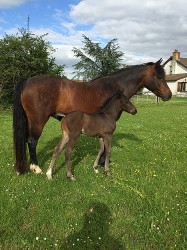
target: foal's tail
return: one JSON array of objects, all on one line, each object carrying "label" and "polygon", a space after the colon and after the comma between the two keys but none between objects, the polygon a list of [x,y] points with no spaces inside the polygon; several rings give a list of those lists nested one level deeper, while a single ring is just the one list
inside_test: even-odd
[{"label": "foal's tail", "polygon": [[26,82],[26,80],[22,79],[20,79],[16,87],[15,86],[13,105],[13,133],[14,145],[15,159],[16,161],[14,167],[18,174],[22,174],[26,172],[27,172],[27,162],[26,145],[28,137],[28,123],[26,115],[21,102],[21,94],[25,86]]}]

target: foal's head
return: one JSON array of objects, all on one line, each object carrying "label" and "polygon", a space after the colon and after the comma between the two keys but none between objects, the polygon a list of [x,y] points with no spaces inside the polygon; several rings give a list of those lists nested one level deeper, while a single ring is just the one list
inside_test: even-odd
[{"label": "foal's head", "polygon": [[135,107],[130,101],[123,93],[123,91],[118,91],[117,98],[118,98],[120,102],[120,106],[122,110],[134,115],[138,112],[137,111]]}]

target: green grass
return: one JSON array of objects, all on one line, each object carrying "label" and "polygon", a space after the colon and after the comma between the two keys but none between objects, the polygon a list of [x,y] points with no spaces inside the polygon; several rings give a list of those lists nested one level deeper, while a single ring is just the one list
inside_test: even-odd
[{"label": "green grass", "polygon": [[[151,249],[159,250],[164,249],[187,249],[187,185],[187,99],[182,99],[173,98],[171,101],[157,105],[150,101],[143,99],[138,102],[134,98],[134,103],[138,109],[138,113],[135,117],[125,113],[118,122],[117,128],[114,134],[110,168],[112,173],[111,177],[105,177],[101,169],[97,176],[91,168],[97,153],[98,139],[82,136],[77,143],[73,154],[72,161],[76,182],[69,181],[65,176],[64,155],[62,154],[56,162],[53,181],[48,181],[44,175],[29,174],[22,176],[16,176],[13,168],[12,123],[11,112],[0,112],[0,198],[1,202],[0,225],[0,249],[78,249],[99,249],[103,250],[122,249],[138,250]],[[38,144],[38,157],[41,168],[46,172],[54,148],[61,138],[60,123],[51,118],[45,128]]]}]

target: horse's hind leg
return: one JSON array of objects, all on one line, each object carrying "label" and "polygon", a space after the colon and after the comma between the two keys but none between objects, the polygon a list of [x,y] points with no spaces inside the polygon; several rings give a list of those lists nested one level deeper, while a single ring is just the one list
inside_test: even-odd
[{"label": "horse's hind leg", "polygon": [[93,168],[96,174],[97,172],[98,174],[98,169],[97,169],[100,158],[104,151],[104,143],[103,138],[99,138],[99,149],[97,157],[94,163]]},{"label": "horse's hind leg", "polygon": [[36,119],[35,121],[31,123],[32,122],[28,119],[29,126],[29,130],[28,145],[30,157],[30,170],[35,173],[39,174],[42,173],[42,169],[38,166],[38,162],[37,158],[36,149],[38,141],[39,138],[42,132],[43,128],[46,123],[48,119],[47,117],[44,121],[44,118],[41,123],[41,120],[39,124]]},{"label": "horse's hind leg", "polygon": [[55,147],[52,158],[50,164],[50,165],[46,173],[48,179],[52,179],[52,170],[54,165],[57,158],[60,154],[63,149],[64,149],[67,143],[69,138],[68,135],[66,135],[64,134],[63,138],[62,138],[60,143]]},{"label": "horse's hind leg", "polygon": [[31,171],[36,173],[38,174],[42,173],[42,171],[40,167],[38,166],[38,162],[36,152],[36,148],[38,141],[39,140],[32,136],[29,136],[28,141],[28,145],[30,157],[30,169]]}]

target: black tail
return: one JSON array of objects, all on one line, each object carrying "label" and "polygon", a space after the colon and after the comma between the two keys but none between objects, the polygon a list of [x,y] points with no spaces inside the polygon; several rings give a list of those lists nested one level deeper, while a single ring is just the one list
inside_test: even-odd
[{"label": "black tail", "polygon": [[13,110],[13,131],[14,145],[14,149],[16,161],[14,166],[18,174],[22,174],[28,171],[27,166],[27,154],[26,154],[28,134],[28,123],[26,115],[21,102],[21,94],[25,86],[26,82],[26,80],[20,79],[14,91]]}]

